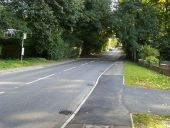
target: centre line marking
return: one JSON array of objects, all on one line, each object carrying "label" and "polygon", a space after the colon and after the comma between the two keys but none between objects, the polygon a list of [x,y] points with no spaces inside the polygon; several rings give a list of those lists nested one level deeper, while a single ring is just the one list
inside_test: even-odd
[{"label": "centre line marking", "polygon": [[71,70],[76,68],[77,67],[74,67],[64,70],[64,72]]},{"label": "centre line marking", "polygon": [[80,65],[83,66],[88,64],[90,63],[85,63],[83,64]]},{"label": "centre line marking", "polygon": [[39,81],[50,77],[55,75],[56,74],[53,74],[46,76],[35,80],[30,82],[26,83],[28,85]]},{"label": "centre line marking", "polygon": [[1,93],[0,91],[0,95],[6,93],[2,91]]},{"label": "centre line marking", "polygon": [[0,82],[0,85],[15,85],[22,84],[22,82]]},{"label": "centre line marking", "polygon": [[96,61],[90,61],[91,63]]}]

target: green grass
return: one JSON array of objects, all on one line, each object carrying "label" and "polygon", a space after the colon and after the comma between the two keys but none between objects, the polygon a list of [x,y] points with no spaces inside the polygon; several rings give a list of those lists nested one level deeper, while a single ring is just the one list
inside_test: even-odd
[{"label": "green grass", "polygon": [[133,114],[134,128],[168,128],[168,125],[170,125],[170,116],[162,116],[147,114]]},{"label": "green grass", "polygon": [[144,67],[138,65],[134,63],[127,61],[125,61],[125,74],[124,72],[125,78],[125,84],[128,85],[139,86],[148,88],[157,89],[166,90],[170,90],[170,77],[166,76],[163,75],[151,70]]},{"label": "green grass", "polygon": [[27,58],[23,60],[23,63],[20,62],[22,61],[15,59],[7,59],[9,60],[0,59],[0,69],[4,69],[15,68],[27,66],[30,66],[40,64],[45,64],[50,63],[55,61],[50,61],[43,58]]}]

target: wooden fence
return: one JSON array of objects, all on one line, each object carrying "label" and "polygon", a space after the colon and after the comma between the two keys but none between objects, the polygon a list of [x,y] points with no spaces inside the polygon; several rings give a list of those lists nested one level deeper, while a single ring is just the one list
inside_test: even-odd
[{"label": "wooden fence", "polygon": [[142,66],[146,67],[152,70],[167,76],[170,76],[170,69],[164,68],[165,67],[160,67],[153,65],[144,63],[144,61],[139,61],[138,64]]}]

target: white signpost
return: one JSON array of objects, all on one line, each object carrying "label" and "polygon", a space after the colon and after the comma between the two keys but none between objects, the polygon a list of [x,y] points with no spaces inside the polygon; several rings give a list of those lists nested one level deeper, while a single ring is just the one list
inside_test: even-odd
[{"label": "white signpost", "polygon": [[25,51],[24,46],[24,41],[27,37],[27,33],[23,33],[22,41],[21,48],[21,62],[22,64],[24,53],[24,49]]}]

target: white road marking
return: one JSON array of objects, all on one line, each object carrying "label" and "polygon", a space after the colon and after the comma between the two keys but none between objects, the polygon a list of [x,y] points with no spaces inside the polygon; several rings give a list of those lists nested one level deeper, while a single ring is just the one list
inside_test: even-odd
[{"label": "white road marking", "polygon": [[98,83],[101,76],[115,64],[111,64],[108,68],[104,70],[105,71],[101,73],[101,74],[97,79],[95,84],[89,93],[80,104],[74,112],[68,119],[60,128],[65,128],[69,123],[75,116],[79,111],[80,109],[89,97],[94,90]]},{"label": "white road marking", "polygon": [[77,68],[75,67],[71,67],[73,68],[65,69],[64,72]]},{"label": "white road marking", "polygon": [[0,95],[6,93],[2,91],[1,93],[0,91]]},{"label": "white road marking", "polygon": [[91,62],[91,63],[96,61],[93,61],[95,60],[89,62]]},{"label": "white road marking", "polygon": [[85,63],[80,65],[80,66],[84,66],[90,63]]},{"label": "white road marking", "polygon": [[14,87],[16,89],[20,87]]},{"label": "white road marking", "polygon": [[130,116],[132,128],[134,128],[134,122],[132,113],[130,113]]},{"label": "white road marking", "polygon": [[0,85],[13,85],[24,84],[22,82],[0,82]]},{"label": "white road marking", "polygon": [[35,80],[30,82],[26,83],[28,85],[39,81],[50,77],[55,75],[56,74],[53,74],[46,76]]}]

